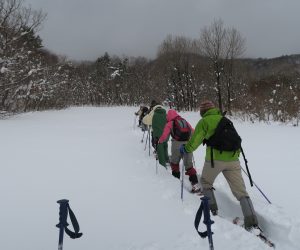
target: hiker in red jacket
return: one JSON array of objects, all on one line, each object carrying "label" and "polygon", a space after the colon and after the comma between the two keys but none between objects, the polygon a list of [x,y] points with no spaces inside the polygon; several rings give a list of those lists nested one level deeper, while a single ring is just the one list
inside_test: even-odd
[{"label": "hiker in red jacket", "polygon": [[183,158],[183,160],[186,172],[185,174],[188,175],[192,186],[191,192],[200,192],[201,188],[198,182],[197,174],[196,170],[193,166],[193,154],[191,153],[181,155],[179,151],[180,146],[187,143],[191,135],[194,130],[190,124],[184,119],[174,110],[170,109],[167,114],[167,122],[164,128],[163,133],[159,139],[158,144],[168,141],[170,134],[172,138],[171,152],[171,156],[170,163],[172,171],[172,175],[180,180],[180,173],[179,164],[181,159]]}]

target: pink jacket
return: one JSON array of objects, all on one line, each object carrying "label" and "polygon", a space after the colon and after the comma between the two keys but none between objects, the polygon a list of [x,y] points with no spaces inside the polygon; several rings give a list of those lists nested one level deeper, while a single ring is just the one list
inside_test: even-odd
[{"label": "pink jacket", "polygon": [[[175,111],[176,110],[170,109],[167,114],[167,118],[166,116],[167,121],[166,125],[165,125],[163,133],[159,139],[158,143],[162,143],[166,141],[170,134],[173,126],[173,122],[177,117],[180,118],[182,117]],[[193,134],[194,130],[193,128],[187,121],[187,123],[190,128]]]}]

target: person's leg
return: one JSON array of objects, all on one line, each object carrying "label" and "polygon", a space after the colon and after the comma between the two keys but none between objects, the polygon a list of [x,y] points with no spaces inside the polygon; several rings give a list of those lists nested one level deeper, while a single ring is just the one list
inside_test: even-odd
[{"label": "person's leg", "polygon": [[178,142],[172,139],[171,148],[171,156],[170,163],[172,171],[172,175],[177,178],[180,179],[180,171],[179,164],[181,157],[179,150],[180,143],[179,145]]},{"label": "person's leg", "polygon": [[250,197],[243,197],[240,199],[240,203],[244,218],[244,221],[245,229],[249,230],[250,229],[253,227],[258,226],[258,222],[256,214],[251,200]]},{"label": "person's leg", "polygon": [[251,200],[246,190],[246,187],[244,181],[242,177],[241,169],[239,161],[233,161],[235,162],[230,162],[226,163],[226,168],[223,172],[223,174],[227,181],[233,194],[240,203],[242,211],[244,216],[244,220],[245,228],[248,229],[254,226],[258,226],[258,223],[255,211]]},{"label": "person's leg", "polygon": [[212,169],[211,162],[207,161],[206,161],[203,168],[202,173],[200,180],[200,182],[202,186],[204,195],[209,198],[209,203],[211,212],[215,215],[217,214],[218,208],[213,189],[213,184],[215,180],[219,173],[223,171],[222,165],[218,164],[218,161],[214,161],[214,166]]},{"label": "person's leg", "polygon": [[166,142],[162,143],[164,144],[164,150],[165,158],[167,163],[171,163],[170,162],[168,151],[168,143]]},{"label": "person's leg", "polygon": [[184,173],[189,176],[189,179],[192,185],[194,185],[198,183],[197,171],[196,170],[193,165],[193,160],[192,162],[193,155],[192,153],[188,153],[183,155],[183,160],[186,172]]}]

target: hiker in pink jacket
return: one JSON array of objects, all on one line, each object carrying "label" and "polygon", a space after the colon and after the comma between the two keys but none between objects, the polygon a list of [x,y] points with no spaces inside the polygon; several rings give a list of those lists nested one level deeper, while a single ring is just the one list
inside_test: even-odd
[{"label": "hiker in pink jacket", "polygon": [[183,158],[183,160],[186,172],[185,174],[188,175],[192,186],[191,192],[200,192],[201,188],[198,182],[197,174],[196,170],[193,165],[193,154],[189,153],[182,155],[180,154],[179,149],[182,144],[186,144],[194,130],[191,125],[174,110],[170,109],[167,114],[167,122],[164,128],[163,133],[159,139],[158,143],[162,143],[168,140],[171,134],[172,139],[171,152],[171,156],[170,163],[172,171],[172,175],[180,180],[180,173],[179,164],[181,159]]}]

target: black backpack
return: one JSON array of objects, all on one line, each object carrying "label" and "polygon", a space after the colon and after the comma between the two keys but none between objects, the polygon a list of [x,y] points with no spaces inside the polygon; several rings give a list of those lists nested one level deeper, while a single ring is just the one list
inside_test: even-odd
[{"label": "black backpack", "polygon": [[217,126],[214,134],[207,140],[204,141],[206,145],[218,150],[221,152],[224,151],[232,151],[236,152],[237,150],[241,149],[241,144],[242,140],[240,136],[238,134],[231,121],[227,118],[223,116]]},{"label": "black backpack", "polygon": [[181,118],[176,118],[173,122],[173,126],[171,132],[171,136],[177,141],[188,141],[191,135],[191,130],[186,120],[180,117]]},{"label": "black backpack", "polygon": [[241,138],[234,127],[232,122],[227,118],[223,116],[217,126],[215,132],[208,140],[204,139],[203,144],[205,144],[211,147],[211,166],[214,167],[213,156],[213,149],[216,149],[220,151],[220,152],[225,151],[231,151],[235,152],[233,153],[234,155],[237,150],[241,150],[245,163],[247,171],[247,175],[249,179],[251,187],[252,185],[253,187],[253,183],[251,175],[248,166],[248,162],[245,156],[243,149],[241,145],[242,140]]}]

